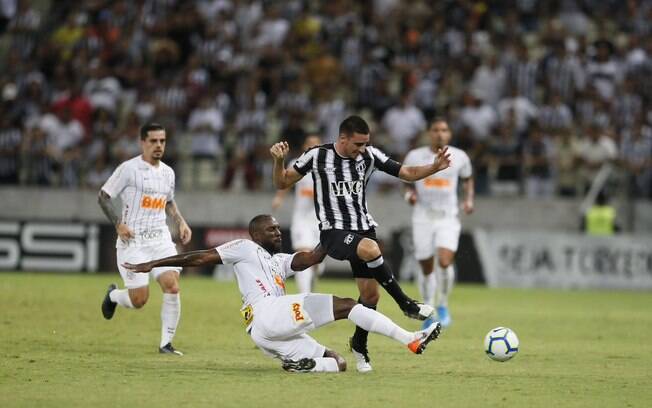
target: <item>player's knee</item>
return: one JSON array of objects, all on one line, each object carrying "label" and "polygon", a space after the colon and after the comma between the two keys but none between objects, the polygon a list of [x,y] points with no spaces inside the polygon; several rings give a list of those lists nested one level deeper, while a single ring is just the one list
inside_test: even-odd
[{"label": "player's knee", "polygon": [[360,259],[366,262],[373,260],[381,256],[380,248],[377,243],[373,240],[368,238],[363,238],[360,242],[357,249],[357,254]]},{"label": "player's knee", "polygon": [[174,284],[168,285],[163,288],[163,292],[169,294],[177,294],[181,291],[180,290],[178,283],[176,283]]},{"label": "player's knee", "polygon": [[337,362],[338,368],[340,372],[345,372],[347,368],[347,364],[345,360],[342,358],[340,358],[336,360]]},{"label": "player's knee", "polygon": [[445,256],[444,257],[440,257],[438,260],[439,266],[442,268],[446,268],[450,266],[453,262],[453,257]]},{"label": "player's knee", "polygon": [[131,301],[134,307],[134,308],[139,309],[143,307],[147,302],[148,298],[145,296],[136,295],[136,296],[131,297]]}]

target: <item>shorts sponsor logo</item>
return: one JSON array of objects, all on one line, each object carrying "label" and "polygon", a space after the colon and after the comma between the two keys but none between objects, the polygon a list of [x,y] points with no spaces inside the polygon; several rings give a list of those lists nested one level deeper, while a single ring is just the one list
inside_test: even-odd
[{"label": "shorts sponsor logo", "polygon": [[165,208],[166,202],[165,198],[161,197],[157,198],[152,196],[147,195],[143,195],[141,202],[141,208],[156,210],[162,210]]},{"label": "shorts sponsor logo", "polygon": [[354,238],[355,237],[351,234],[346,234],[348,235],[344,238],[344,242],[346,245],[350,245],[352,242]]},{"label": "shorts sponsor logo", "polygon": [[293,317],[296,322],[304,321],[305,319],[303,314],[302,313],[301,308],[301,304],[299,303],[292,303],[292,307]]},{"label": "shorts sponsor logo", "polygon": [[240,311],[244,321],[245,325],[247,326],[252,323],[253,317],[253,309],[251,305],[245,305],[247,306],[243,307]]}]

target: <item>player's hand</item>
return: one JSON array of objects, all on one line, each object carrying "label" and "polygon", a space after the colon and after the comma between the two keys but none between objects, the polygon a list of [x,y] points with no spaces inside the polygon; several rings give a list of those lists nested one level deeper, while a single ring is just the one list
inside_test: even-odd
[{"label": "player's hand", "polygon": [[417,196],[415,191],[411,190],[407,190],[405,193],[404,198],[407,203],[411,205],[415,205],[417,200]]},{"label": "player's hand", "polygon": [[439,148],[433,164],[436,169],[436,172],[446,169],[450,166],[450,154],[448,151],[448,147]]},{"label": "player's hand", "polygon": [[463,210],[465,214],[469,214],[473,213],[474,209],[474,204],[473,200],[464,200],[463,205]]},{"label": "player's hand", "polygon": [[286,157],[289,152],[289,146],[287,142],[283,141],[281,142],[276,143],[270,148],[270,152],[272,156],[275,161],[281,161]]},{"label": "player's hand", "polygon": [[179,237],[181,241],[181,243],[185,245],[189,243],[191,239],[192,235],[192,232],[190,228],[187,223],[183,222],[179,227]]},{"label": "player's hand", "polygon": [[131,229],[125,224],[121,223],[116,226],[116,230],[118,235],[123,242],[126,242],[135,237],[135,235]]},{"label": "player's hand", "polygon": [[153,269],[150,262],[144,262],[146,263],[135,264],[127,263],[123,263],[122,266],[130,271],[142,273],[149,272]]}]

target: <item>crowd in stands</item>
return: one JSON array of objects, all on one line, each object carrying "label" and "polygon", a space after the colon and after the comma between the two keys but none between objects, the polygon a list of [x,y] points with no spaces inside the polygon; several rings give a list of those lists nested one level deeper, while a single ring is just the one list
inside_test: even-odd
[{"label": "crowd in stands", "polygon": [[[652,0],[439,0],[278,0],[122,0],[54,1],[2,0],[0,4],[0,183],[98,189],[119,162],[139,154],[138,126],[151,120],[168,128],[167,162],[177,170],[180,189],[271,189],[269,145],[280,139],[288,140],[296,157],[305,135],[318,132],[326,143],[335,140],[341,119],[358,112],[372,123],[372,142],[399,159],[411,148],[428,142],[424,133],[430,118],[444,116],[453,128],[453,143],[468,152],[474,165],[479,194],[521,194],[531,197],[580,196],[605,164],[612,165],[614,182],[633,197],[652,198]],[[391,180],[377,176],[378,189],[393,187]]]}]

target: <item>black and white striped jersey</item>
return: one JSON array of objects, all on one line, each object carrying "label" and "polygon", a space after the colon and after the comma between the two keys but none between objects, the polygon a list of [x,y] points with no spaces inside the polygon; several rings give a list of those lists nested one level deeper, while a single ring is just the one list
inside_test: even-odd
[{"label": "black and white striped jersey", "polygon": [[301,155],[296,161],[293,166],[299,173],[305,176],[308,172],[312,173],[315,194],[314,198],[316,215],[320,222],[320,230],[328,230],[332,229],[364,231],[374,228],[377,224],[367,210],[366,192],[366,186],[372,173],[377,169],[394,176],[398,177],[401,164],[389,158],[384,152],[372,146],[367,146],[364,153],[360,154],[354,159],[341,157],[335,150],[334,144],[326,144],[311,148]]}]

